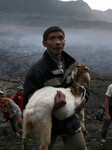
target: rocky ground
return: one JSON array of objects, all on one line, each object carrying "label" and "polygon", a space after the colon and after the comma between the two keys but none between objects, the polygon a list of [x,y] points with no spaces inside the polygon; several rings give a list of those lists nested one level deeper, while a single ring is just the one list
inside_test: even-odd
[{"label": "rocky ground", "polygon": [[[86,119],[85,121],[86,127],[89,133],[89,134],[85,136],[85,139],[87,144],[88,150],[111,150],[112,146],[112,128],[109,129],[108,134],[107,143],[102,146],[101,147],[100,141],[101,127],[102,129],[103,122],[95,119]],[[92,109],[93,111],[97,112],[99,106],[103,103],[104,103],[105,96],[105,92],[107,87],[111,82],[112,84],[112,79],[110,78],[102,77],[91,73],[91,84],[90,97],[88,102],[86,105],[86,106],[91,113]],[[22,148],[22,139],[15,136],[11,129],[10,122],[8,125],[8,132],[9,134],[7,139],[0,139],[0,150],[21,150]],[[19,83],[7,81],[0,80],[0,90],[3,90],[6,95],[6,96],[11,97],[16,90],[16,87],[20,85],[23,81]],[[29,139],[28,146],[28,150],[37,150],[39,145],[38,138],[34,138],[32,135]],[[59,137],[56,142],[53,148],[53,150],[61,150],[62,142],[62,141],[61,137]],[[2,136],[2,132],[0,127],[0,137]]]},{"label": "rocky ground", "polygon": [[[89,133],[89,134],[85,136],[86,141],[88,149],[89,150],[111,150],[112,146],[112,128],[110,128],[108,134],[107,143],[102,146],[101,147],[100,139],[101,129],[103,122],[104,121],[94,120],[89,119],[91,120],[86,120],[86,127]],[[17,137],[14,135],[10,126],[10,124],[8,124],[8,129],[9,135],[7,139],[4,139],[0,140],[0,150],[21,150],[22,148],[22,139]],[[28,146],[28,150],[37,150],[39,145],[39,141],[38,138],[31,136],[29,138]],[[56,142],[52,150],[61,150],[62,145],[62,141],[61,137],[58,137]],[[0,136],[1,134],[1,129],[0,131]]]}]

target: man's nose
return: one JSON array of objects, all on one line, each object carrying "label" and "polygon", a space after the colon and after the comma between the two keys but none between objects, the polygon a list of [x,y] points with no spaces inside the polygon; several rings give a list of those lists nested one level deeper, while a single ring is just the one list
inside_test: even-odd
[{"label": "man's nose", "polygon": [[60,44],[60,40],[58,39],[56,39],[56,44]]}]

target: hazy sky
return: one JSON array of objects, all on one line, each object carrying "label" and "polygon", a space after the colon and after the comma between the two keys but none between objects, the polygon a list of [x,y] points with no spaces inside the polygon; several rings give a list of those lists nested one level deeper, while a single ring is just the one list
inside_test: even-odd
[{"label": "hazy sky", "polygon": [[[112,0],[82,0],[85,1],[87,4],[88,2],[88,5],[92,8],[90,9],[95,9],[104,11],[108,9],[112,9]],[[63,1],[71,1],[71,0],[60,0]],[[73,0],[72,1],[76,1],[77,0]]]}]

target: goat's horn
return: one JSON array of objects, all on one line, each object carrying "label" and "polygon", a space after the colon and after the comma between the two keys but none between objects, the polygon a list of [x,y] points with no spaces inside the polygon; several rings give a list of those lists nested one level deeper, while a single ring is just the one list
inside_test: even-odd
[{"label": "goat's horn", "polygon": [[80,67],[82,65],[78,64],[77,67]]},{"label": "goat's horn", "polygon": [[89,71],[89,69],[86,65],[85,68],[86,69]]}]

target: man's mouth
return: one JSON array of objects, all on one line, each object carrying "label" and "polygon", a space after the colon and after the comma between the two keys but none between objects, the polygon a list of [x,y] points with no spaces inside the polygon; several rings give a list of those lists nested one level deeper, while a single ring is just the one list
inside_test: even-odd
[{"label": "man's mouth", "polygon": [[56,47],[52,49],[56,50],[61,50],[63,48],[59,47]]}]

